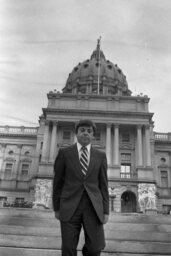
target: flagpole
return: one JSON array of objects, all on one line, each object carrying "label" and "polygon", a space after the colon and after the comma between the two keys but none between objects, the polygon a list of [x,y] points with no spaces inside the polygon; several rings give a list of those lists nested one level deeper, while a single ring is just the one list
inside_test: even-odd
[{"label": "flagpole", "polygon": [[101,35],[98,40],[98,46],[97,44],[98,50],[98,79],[97,90],[97,94],[99,94],[100,90],[100,45]]}]

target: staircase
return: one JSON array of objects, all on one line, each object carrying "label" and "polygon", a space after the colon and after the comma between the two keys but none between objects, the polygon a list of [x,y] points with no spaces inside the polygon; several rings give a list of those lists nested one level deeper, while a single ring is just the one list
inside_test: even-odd
[{"label": "staircase", "polygon": [[[25,209],[9,208],[0,208],[0,256],[60,256],[61,254],[60,248],[61,244],[60,229],[59,222],[55,219],[52,211],[48,210]],[[171,255],[171,215],[155,215],[133,214],[111,214],[109,223],[105,225],[106,242],[106,246],[102,256],[116,255],[119,256],[148,256],[146,255],[156,256],[163,255],[161,256]],[[83,235],[82,233],[78,248],[78,256],[81,256],[81,250],[83,243]]]}]

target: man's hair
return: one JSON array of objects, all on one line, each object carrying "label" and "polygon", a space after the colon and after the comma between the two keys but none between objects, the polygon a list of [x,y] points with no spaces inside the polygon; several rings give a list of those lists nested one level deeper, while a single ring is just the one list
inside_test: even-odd
[{"label": "man's hair", "polygon": [[92,121],[88,119],[83,119],[81,120],[80,121],[76,123],[75,128],[75,133],[77,134],[79,127],[84,126],[89,126],[93,128],[93,132],[95,136],[96,128],[96,126],[93,121]]}]

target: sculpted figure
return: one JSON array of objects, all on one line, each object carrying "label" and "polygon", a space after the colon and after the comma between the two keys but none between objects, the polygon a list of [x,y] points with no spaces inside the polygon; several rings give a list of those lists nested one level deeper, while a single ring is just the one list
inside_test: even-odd
[{"label": "sculpted figure", "polygon": [[156,188],[154,184],[149,184],[141,183],[143,184],[139,184],[138,193],[138,200],[140,208],[140,212],[141,211],[144,213],[146,209],[156,209]]},{"label": "sculpted figure", "polygon": [[39,180],[41,179],[37,180],[37,183],[35,189],[35,197],[34,208],[35,208],[39,205],[41,205],[47,208],[49,207],[49,202],[51,198],[51,181],[47,180]]}]

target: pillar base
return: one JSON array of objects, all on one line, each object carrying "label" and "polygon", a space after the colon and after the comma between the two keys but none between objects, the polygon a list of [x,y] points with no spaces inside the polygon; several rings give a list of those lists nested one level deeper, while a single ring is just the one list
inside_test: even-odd
[{"label": "pillar base", "polygon": [[157,209],[145,209],[145,214],[150,215],[157,215]]}]

